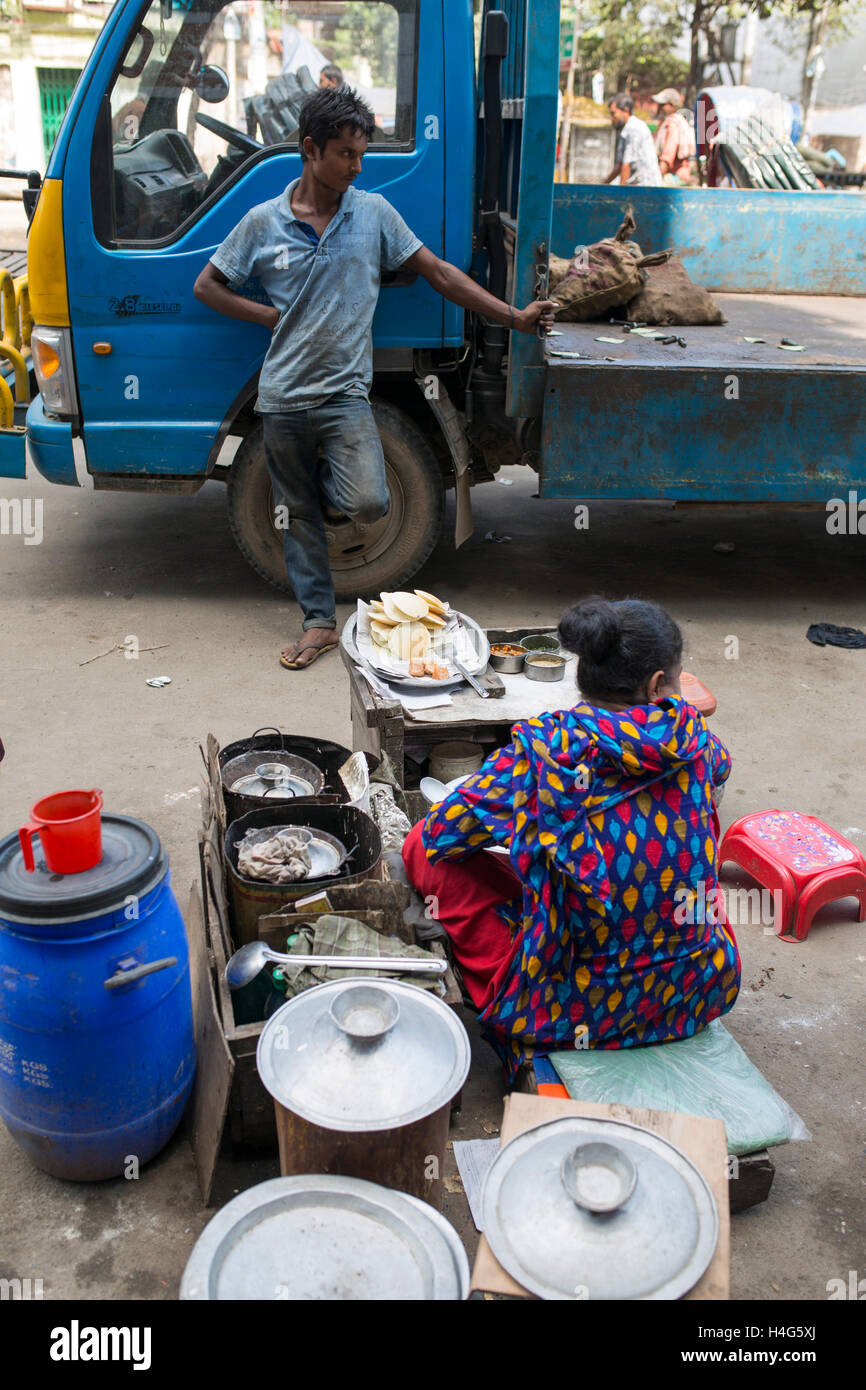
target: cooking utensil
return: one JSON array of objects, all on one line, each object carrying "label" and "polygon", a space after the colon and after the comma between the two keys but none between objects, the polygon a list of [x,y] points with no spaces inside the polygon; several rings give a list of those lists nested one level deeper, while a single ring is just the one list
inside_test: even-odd
[{"label": "cooking utensil", "polygon": [[333,968],[384,970],[407,973],[445,974],[448,962],[432,956],[429,963],[414,957],[367,957],[285,954],[275,951],[262,941],[251,941],[234,953],[225,966],[225,979],[230,989],[240,989],[252,981],[269,961],[282,965],[312,965]]},{"label": "cooking utensil", "polygon": [[481,685],[479,681],[474,677],[458,659],[457,657],[452,655],[451,660],[452,663],[460,673],[469,683],[479,696],[484,699],[490,698],[490,692]]},{"label": "cooking utensil", "polygon": [[527,655],[524,665],[524,675],[531,680],[545,682],[552,682],[561,681],[564,677],[566,666],[566,659],[547,652],[535,652]]},{"label": "cooking utensil", "polygon": [[667,1140],[654,1133],[623,1121],[570,1115],[538,1126],[517,1136],[501,1149],[487,1175],[482,1198],[483,1228],[498,1262],[525,1288],[545,1299],[652,1300],[679,1298],[694,1286],[709,1265],[718,1240],[718,1215],[713,1195],[698,1167]]},{"label": "cooking utensil", "polygon": [[466,775],[452,779],[445,784],[438,778],[431,776],[426,776],[421,779],[419,789],[430,806],[437,804],[443,800],[466,779]]},{"label": "cooking utensil", "polygon": [[[499,654],[491,648],[490,665],[497,671],[508,674],[517,674],[523,672],[526,651],[521,649],[519,655],[511,654]],[[515,644],[502,644],[506,645],[517,645]]]},{"label": "cooking utensil", "polygon": [[402,981],[359,979],[327,983],[293,997],[266,1021],[257,1046],[257,1066],[262,1082],[274,1100],[282,1174],[328,1172],[378,1181],[438,1205],[452,1102],[468,1074],[470,1055],[468,1035],[454,1012],[435,995]]},{"label": "cooking utensil", "polygon": [[237,1195],[212,1218],[194,1246],[181,1281],[180,1300],[375,1300],[386,1301],[466,1299],[469,1288],[469,1264],[460,1238],[443,1216],[410,1194],[388,1189],[376,1183],[332,1174],[306,1174],[269,1180]]},{"label": "cooking utensil", "polygon": [[530,634],[519,643],[528,653],[548,653],[555,654],[561,651],[560,643],[557,637],[552,634]]}]

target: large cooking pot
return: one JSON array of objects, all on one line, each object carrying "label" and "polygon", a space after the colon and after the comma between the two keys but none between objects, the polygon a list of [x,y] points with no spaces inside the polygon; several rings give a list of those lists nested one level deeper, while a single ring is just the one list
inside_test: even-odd
[{"label": "large cooking pot", "polygon": [[[287,804],[308,804],[313,799],[320,803],[341,804],[348,800],[348,794],[339,776],[339,770],[352,754],[348,748],[328,740],[284,734],[275,728],[257,731],[251,737],[233,742],[220,749],[218,757],[227,824],[252,811]],[[293,769],[315,788],[312,795],[295,795],[284,800],[231,789],[235,781],[246,774],[253,774],[262,763],[288,761],[291,769],[291,759],[299,759],[316,770],[313,776],[300,765]],[[367,752],[365,758],[371,773],[379,766],[379,758]]]},{"label": "large cooking pot", "polygon": [[[260,916],[285,910],[289,903],[335,884],[347,884],[366,879],[379,879],[382,873],[380,832],[372,818],[355,807],[304,800],[286,803],[268,802],[263,809],[251,812],[232,822],[225,833],[225,857],[228,893],[235,945],[240,945],[258,939],[258,920]],[[242,877],[238,872],[238,845],[249,829],[302,824],[320,830],[340,841],[353,855],[335,875],[283,884],[274,884]]]},{"label": "large cooking pot", "polygon": [[470,1060],[469,1036],[454,1011],[429,992],[394,980],[352,980],[325,984],[298,995],[275,1012],[263,1027],[256,1053],[259,1076],[274,1100],[282,1175],[329,1173],[364,1179],[409,1193],[439,1208],[451,1103],[468,1075]]}]

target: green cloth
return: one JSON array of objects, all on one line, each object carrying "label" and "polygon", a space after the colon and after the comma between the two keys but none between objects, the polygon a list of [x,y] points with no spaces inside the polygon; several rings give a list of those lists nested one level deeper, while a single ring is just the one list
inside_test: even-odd
[{"label": "green cloth", "polygon": [[[429,960],[431,951],[407,944],[395,936],[383,935],[356,919],[336,914],[323,914],[313,924],[306,924],[299,928],[296,941],[288,950],[288,954],[348,956],[400,956]],[[303,966],[299,968],[286,965],[282,967],[285,979],[287,999],[326,981],[376,977],[399,981],[430,990],[441,996],[446,992],[442,976],[411,974],[403,975],[370,970],[347,970],[330,967]],[[442,957],[441,951],[432,950],[432,954]]]},{"label": "green cloth", "polygon": [[719,1020],[713,1020],[704,1030],[687,1039],[644,1047],[563,1051],[550,1054],[549,1059],[572,1099],[608,1104],[616,1104],[723,1119],[725,1124],[729,1154],[741,1155],[790,1140],[810,1138],[804,1123],[753,1064]]}]

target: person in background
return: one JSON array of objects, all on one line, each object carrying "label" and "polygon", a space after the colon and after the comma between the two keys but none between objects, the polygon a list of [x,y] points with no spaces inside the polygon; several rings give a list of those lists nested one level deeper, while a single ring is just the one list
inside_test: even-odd
[{"label": "person in background", "polygon": [[343,85],[344,80],[342,70],[335,64],[326,64],[320,72],[318,85],[320,89],[327,88],[338,88]]},{"label": "person in background", "polygon": [[633,98],[625,93],[619,93],[608,102],[611,122],[618,132],[615,151],[615,164],[604,183],[617,181],[622,184],[656,186],[661,185],[662,180],[651,132],[645,122],[633,115]]},{"label": "person in background", "polygon": [[[741,983],[737,945],[725,919],[717,905],[718,826],[715,799],[731,768],[729,753],[698,711],[680,696],[682,636],[670,614],[651,602],[589,598],[567,611],[558,626],[562,647],[578,654],[577,682],[582,696],[574,707],[517,723],[510,743],[495,752],[411,830],[402,853],[410,882],[435,908],[487,1037],[503,1061],[509,1081],[532,1055],[579,1047],[614,1049],[668,1042],[692,1036],[732,1007]],[[491,846],[508,847],[508,858],[484,852]]]},{"label": "person in background", "polygon": [[674,88],[666,88],[653,97],[660,122],[655,135],[655,146],[660,172],[665,183],[689,183],[693,182],[692,161],[696,154],[696,143],[693,125],[682,109],[682,98]]}]

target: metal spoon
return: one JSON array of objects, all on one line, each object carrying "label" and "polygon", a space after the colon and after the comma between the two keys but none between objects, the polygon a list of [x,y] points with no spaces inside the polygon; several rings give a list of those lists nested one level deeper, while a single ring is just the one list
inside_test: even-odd
[{"label": "metal spoon", "polygon": [[225,969],[225,979],[230,989],[238,989],[253,981],[269,961],[284,965],[307,965],[343,969],[361,969],[393,971],[397,973],[422,973],[445,974],[449,964],[443,959],[433,958],[428,962],[417,958],[309,955],[277,953],[261,941],[253,941],[240,948],[229,960]]}]

